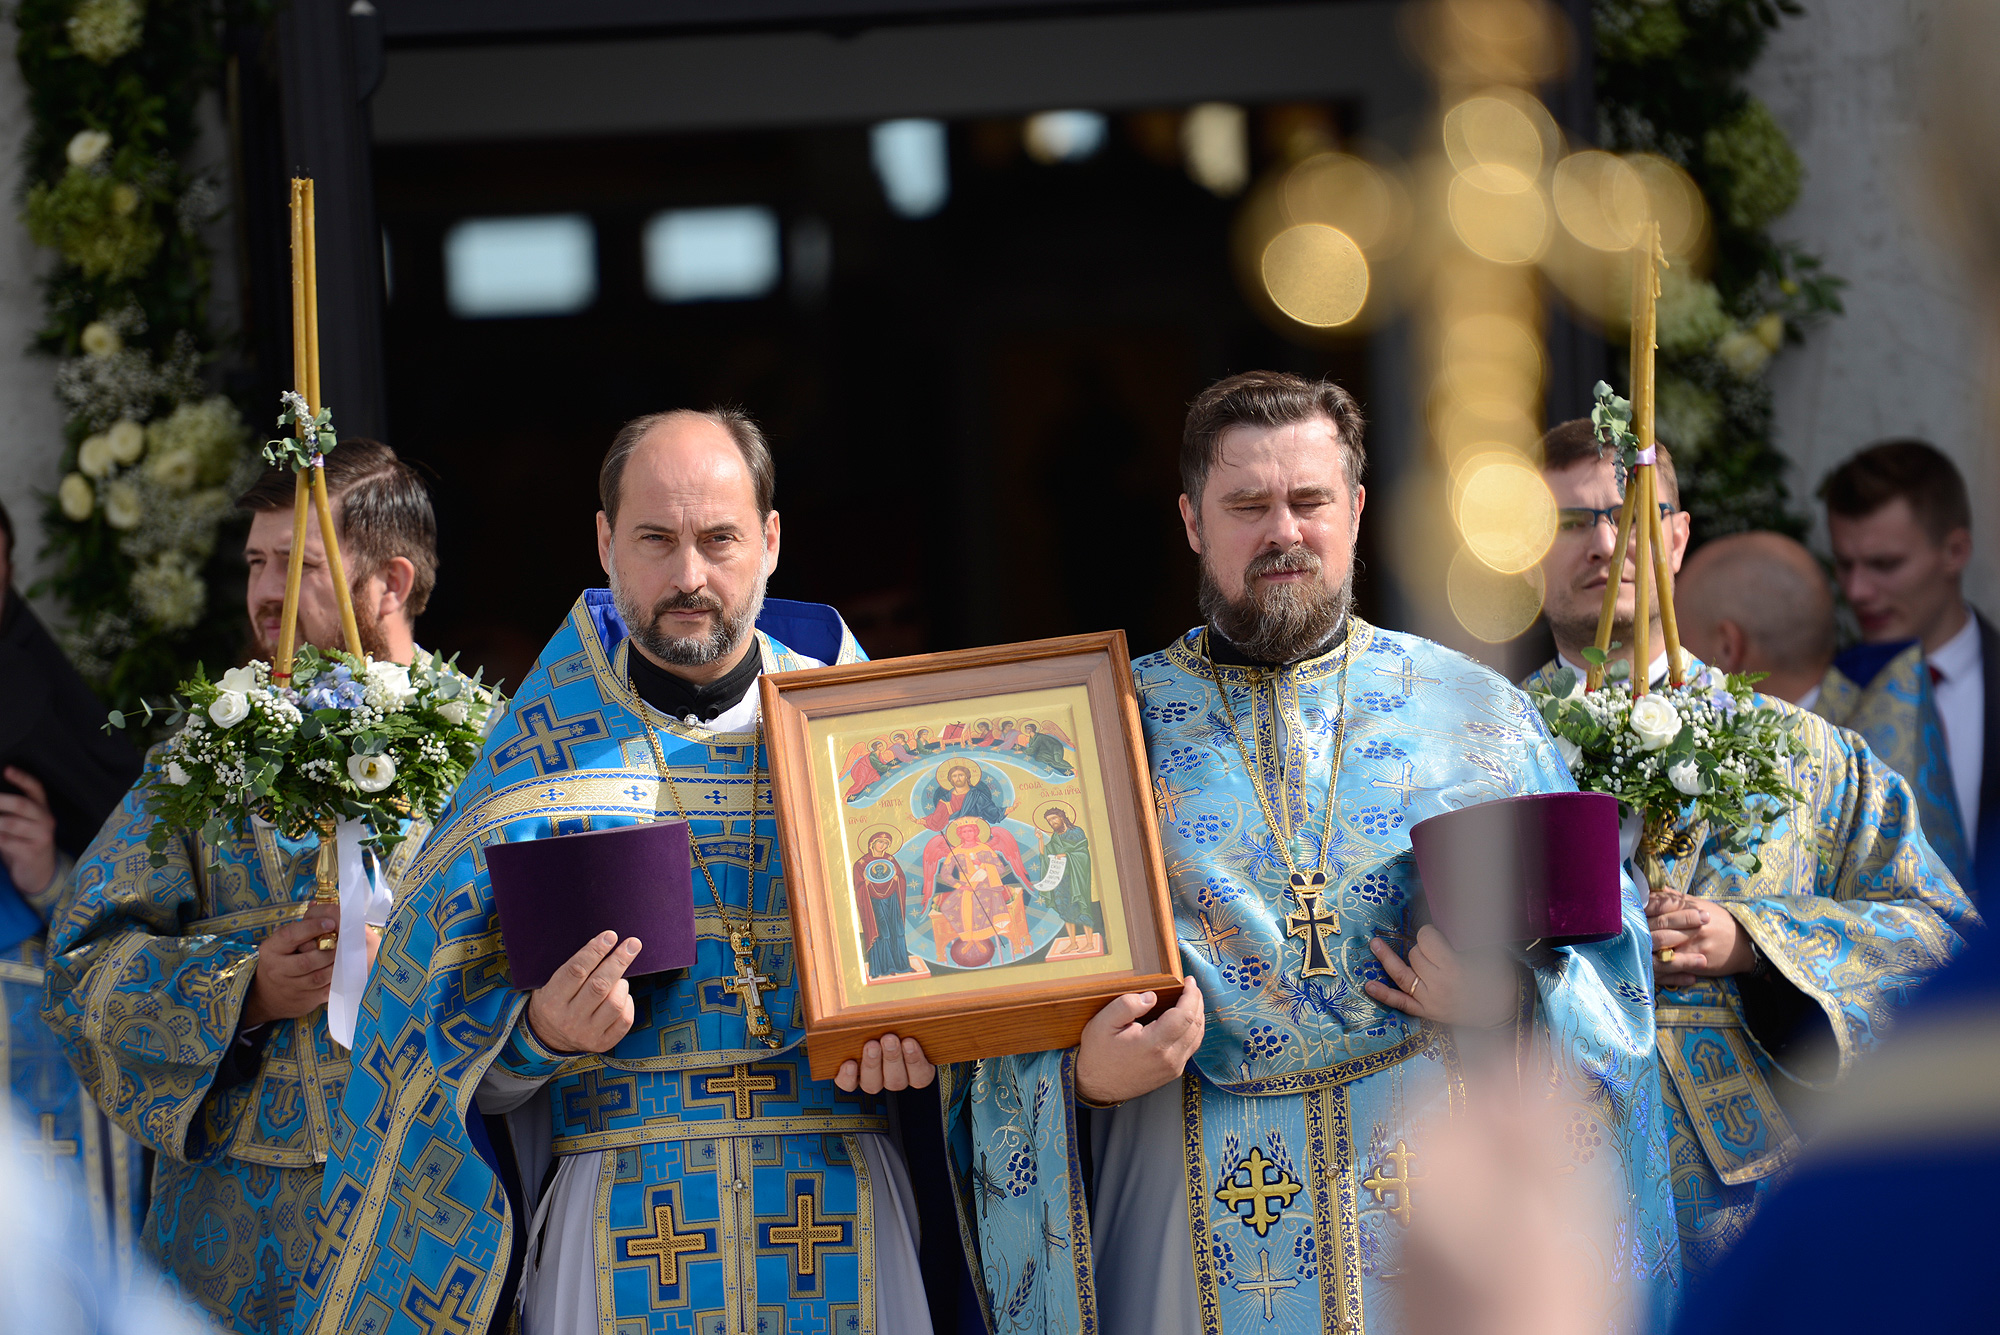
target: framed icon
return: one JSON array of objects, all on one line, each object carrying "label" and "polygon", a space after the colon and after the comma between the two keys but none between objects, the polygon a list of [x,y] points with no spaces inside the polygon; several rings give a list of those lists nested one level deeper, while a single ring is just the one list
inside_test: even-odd
[{"label": "framed icon", "polygon": [[1164,1006],[1177,1001],[1181,970],[1125,636],[1114,632],[767,675],[761,693],[813,1074],[826,1077],[884,1031],[919,1039],[933,1063],[1071,1047],[1095,1011],[1120,993],[1155,990]]}]

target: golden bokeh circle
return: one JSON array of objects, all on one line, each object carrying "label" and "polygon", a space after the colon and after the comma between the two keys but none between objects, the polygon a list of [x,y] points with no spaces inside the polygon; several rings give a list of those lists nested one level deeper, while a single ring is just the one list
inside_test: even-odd
[{"label": "golden bokeh circle", "polygon": [[1400,187],[1374,165],[1350,154],[1324,151],[1301,160],[1286,172],[1279,190],[1290,223],[1320,223],[1341,230],[1367,254],[1399,245],[1408,207]]},{"label": "golden bokeh circle", "polygon": [[1570,235],[1595,250],[1614,253],[1636,245],[1643,225],[1652,213],[1648,190],[1639,173],[1620,157],[1603,151],[1589,150],[1568,155],[1555,167],[1551,193],[1558,218]]},{"label": "golden bokeh circle", "polygon": [[1522,96],[1491,93],[1466,99],[1448,110],[1442,122],[1444,148],[1454,167],[1461,170],[1477,165],[1506,166],[1531,179],[1540,175],[1554,125],[1540,104]]},{"label": "golden bokeh circle", "polygon": [[1354,239],[1338,228],[1319,223],[1303,223],[1284,229],[1264,247],[1260,267],[1263,284],[1272,302],[1291,319],[1315,328],[1331,328],[1351,322],[1365,306],[1370,285],[1369,263]]},{"label": "golden bokeh circle", "polygon": [[1703,248],[1707,233],[1707,208],[1699,188],[1685,170],[1666,158],[1650,154],[1632,154],[1623,159],[1644,187],[1649,215],[1660,224],[1662,250],[1670,257],[1696,255]]},{"label": "golden bokeh circle", "polygon": [[1462,315],[1447,327],[1442,345],[1441,360],[1449,386],[1456,397],[1466,401],[1529,405],[1540,397],[1544,368],[1539,339],[1535,331],[1520,320],[1496,313]]},{"label": "golden bokeh circle", "polygon": [[1539,565],[1514,573],[1497,572],[1463,546],[1453,557],[1446,579],[1447,599],[1459,623],[1476,638],[1492,644],[1510,640],[1527,631],[1543,608],[1545,585]]},{"label": "golden bokeh circle", "polygon": [[1484,259],[1501,264],[1527,264],[1539,258],[1548,245],[1551,227],[1550,211],[1534,180],[1514,168],[1486,163],[1463,170],[1454,176],[1447,191],[1447,210],[1454,231],[1467,248]]},{"label": "golden bokeh circle", "polygon": [[1495,571],[1514,574],[1536,565],[1547,552],[1555,535],[1556,505],[1542,474],[1518,456],[1495,453],[1473,456],[1453,477],[1453,512],[1467,549]]}]

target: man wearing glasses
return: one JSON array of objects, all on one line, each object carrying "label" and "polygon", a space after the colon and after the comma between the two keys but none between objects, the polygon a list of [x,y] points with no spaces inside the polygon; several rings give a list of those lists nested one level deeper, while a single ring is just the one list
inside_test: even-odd
[{"label": "man wearing glasses", "polygon": [[[1790,781],[1800,800],[1754,817],[1765,822],[1757,870],[1747,872],[1724,859],[1705,829],[1673,842],[1662,859],[1662,882],[1649,888],[1633,866],[1652,930],[1662,1087],[1684,1261],[1697,1276],[1715,1264],[1748,1222],[1769,1182],[1801,1149],[1793,1120],[1814,1091],[1830,1087],[1878,1040],[1899,999],[1960,946],[1955,927],[1977,917],[1923,834],[1909,787],[1856,736],[1774,698],[1760,701],[1796,714]],[[1560,657],[1530,678],[1531,686],[1564,665],[1582,675],[1609,578],[1619,578],[1613,640],[1634,643],[1635,567],[1629,552],[1622,572],[1611,571],[1621,493],[1610,456],[1601,457],[1587,419],[1552,428],[1543,441],[1542,472],[1559,508],[1557,533],[1544,560],[1545,612]],[[1656,455],[1669,563],[1677,573],[1689,541],[1690,517],[1678,508],[1678,479],[1668,449]],[[1657,604],[1645,631],[1653,681],[1666,677],[1665,647]],[[1628,817],[1622,850],[1629,859],[1640,830]],[[1707,671],[1690,657],[1687,676]]]}]

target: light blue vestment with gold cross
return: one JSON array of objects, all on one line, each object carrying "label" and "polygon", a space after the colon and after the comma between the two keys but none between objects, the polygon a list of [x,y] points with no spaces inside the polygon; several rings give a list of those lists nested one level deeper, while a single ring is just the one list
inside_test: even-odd
[{"label": "light blue vestment with gold cross", "polygon": [[[466,1126],[488,1071],[536,1082],[555,1159],[594,1157],[590,1282],[588,1328],[627,1334],[706,1331],[876,1331],[875,1183],[857,1141],[888,1130],[884,1101],[811,1079],[802,1047],[803,1008],[770,796],[754,732],[719,733],[652,714],[628,684],[628,645],[607,591],[590,590],[547,646],[427,844],[390,926],[361,1009],[341,1140],[326,1177],[323,1236],[307,1275],[319,1333],[484,1333],[492,1323],[514,1235],[524,1228]],[[682,801],[720,903],[696,869],[696,965],[632,980],[635,1026],[608,1054],[565,1057],[545,1050],[522,1021],[527,995],[511,986],[483,850],[492,844],[675,818]],[[832,610],[787,605],[794,625],[819,611],[826,659],[855,662],[862,653]],[[761,630],[754,647],[772,672],[812,663]],[[742,932],[761,990],[754,1010],[730,934]],[[603,924],[578,924],[579,944]]]},{"label": "light blue vestment with gold cross", "polygon": [[[1183,1081],[1108,1113],[1115,1134],[1098,1140],[1096,1218],[1085,1216],[1074,1151],[1072,1053],[990,1060],[951,1072],[946,1104],[962,1204],[996,1331],[1025,1331],[1392,1332],[1398,1331],[1397,1254],[1408,1226],[1424,1211],[1430,1147],[1453,1120],[1472,1112],[1454,1035],[1375,1004],[1362,985],[1383,975],[1367,944],[1377,934],[1408,953],[1419,890],[1409,828],[1429,815],[1518,794],[1574,790],[1539,717],[1519,691],[1480,665],[1439,645],[1352,620],[1334,651],[1278,671],[1208,664],[1201,629],[1134,664],[1182,958],[1208,1001],[1205,1038]],[[1515,1023],[1480,1039],[1500,1044],[1519,1088],[1561,1117],[1575,1173],[1602,1179],[1616,1218],[1578,1225],[1579,1241],[1602,1260],[1600,1330],[1635,1330],[1671,1311],[1680,1269],[1659,1108],[1643,911],[1628,893],[1622,935],[1600,944],[1554,949],[1522,972]],[[1116,1135],[1119,1121],[1166,1100],[1164,1135],[1146,1143]],[[1290,838],[1298,870],[1326,872],[1324,893],[1295,893],[1279,841]],[[1339,740],[1338,779],[1330,837],[1320,838]],[[1252,785],[1261,785],[1280,829],[1272,829]]]},{"label": "light blue vestment with gold cross", "polygon": [[[311,1255],[321,1180],[349,1058],[330,1036],[324,1006],[299,1019],[271,1022],[260,1049],[237,1054],[254,1067],[241,1082],[218,1087],[255,974],[258,943],[273,928],[300,918],[316,892],[317,836],[294,841],[260,820],[217,844],[184,830],[166,840],[164,867],[150,866],[148,789],[164,781],[155,748],[141,777],[82,856],[51,921],[44,1016],[96,1103],[124,1132],[157,1152],[143,1242],[182,1291],[225,1329],[262,1334],[290,1330],[299,1273]],[[421,844],[421,828],[404,841],[384,872],[391,885]]]},{"label": "light blue vestment with gold cross", "polygon": [[[1796,803],[1757,802],[1766,831],[1756,845],[1760,869],[1747,874],[1724,857],[1719,839],[1705,827],[1680,831],[1660,860],[1664,887],[1720,903],[1737,919],[1766,963],[1764,976],[1708,979],[1658,997],[1659,1041],[1679,1226],[1687,1268],[1697,1276],[1708,1272],[1747,1226],[1763,1196],[1802,1148],[1794,1117],[1821,1092],[1837,1085],[1858,1057],[1874,1048],[1913,989],[1960,948],[1958,930],[1978,917],[1925,836],[1910,786],[1858,736],[1773,697],[1756,700],[1798,716],[1793,736],[1800,748],[1787,762]],[[1527,681],[1533,687],[1558,666],[1550,664]]]}]

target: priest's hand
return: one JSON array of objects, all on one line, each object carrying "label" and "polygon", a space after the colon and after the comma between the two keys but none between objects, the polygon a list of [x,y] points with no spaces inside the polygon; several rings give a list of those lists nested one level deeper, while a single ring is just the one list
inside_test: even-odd
[{"label": "priest's hand", "polygon": [[1693,985],[1698,978],[1729,976],[1749,972],[1757,963],[1751,940],[1732,913],[1717,903],[1669,891],[1657,891],[1649,895],[1646,909],[1651,937],[1656,988],[1679,988]]},{"label": "priest's hand", "polygon": [[834,1078],[836,1086],[846,1092],[860,1091],[868,1094],[929,1087],[935,1079],[936,1069],[926,1058],[921,1045],[917,1040],[885,1032],[879,1040],[870,1040],[865,1044],[860,1062],[849,1060],[842,1063]]},{"label": "priest's hand", "polygon": [[0,856],[15,886],[26,895],[38,895],[48,888],[56,868],[55,829],[56,823],[41,783],[31,773],[11,765],[4,769],[5,778],[19,791],[0,794]]},{"label": "priest's hand", "polygon": [[1494,1028],[1509,1022],[1515,1014],[1517,980],[1513,963],[1496,952],[1473,954],[1454,951],[1437,927],[1427,924],[1419,929],[1407,962],[1380,938],[1371,939],[1370,947],[1394,986],[1370,979],[1363,988],[1378,1004],[1436,1024],[1472,1028]]},{"label": "priest's hand", "polygon": [[1113,999],[1089,1021],[1081,1035],[1075,1069],[1076,1094],[1085,1103],[1107,1107],[1146,1094],[1179,1077],[1201,1042],[1205,1027],[1205,1002],[1194,977],[1186,978],[1179,1002],[1150,1024],[1141,1021],[1158,1003],[1155,992],[1127,994]]},{"label": "priest's hand", "polygon": [[615,932],[605,931],[587,943],[540,988],[530,991],[525,1016],[536,1039],[549,1051],[567,1054],[607,1052],[631,1030],[636,1013],[624,972],[641,950],[641,941],[628,937],[621,945]]},{"label": "priest's hand", "polygon": [[273,1021],[301,1018],[327,1003],[336,951],[319,949],[318,938],[338,929],[338,922],[330,916],[312,916],[302,921],[283,925],[266,935],[259,945],[256,970],[241,1020],[242,1027],[252,1027]]}]

